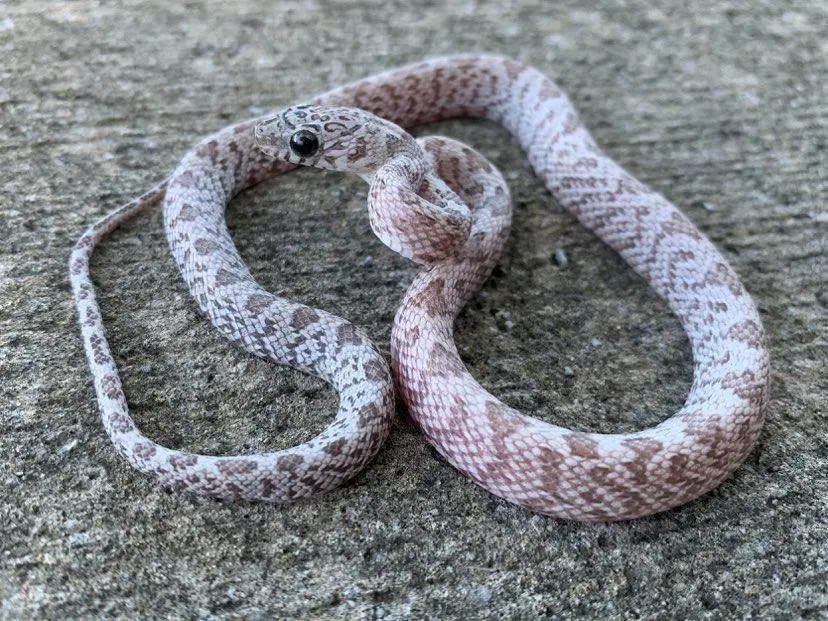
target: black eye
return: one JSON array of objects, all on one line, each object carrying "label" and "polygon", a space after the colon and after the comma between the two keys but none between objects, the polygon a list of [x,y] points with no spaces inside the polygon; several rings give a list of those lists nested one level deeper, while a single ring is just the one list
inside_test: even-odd
[{"label": "black eye", "polygon": [[300,130],[292,135],[289,142],[289,146],[294,153],[301,157],[305,157],[313,155],[319,149],[319,142],[316,136],[311,132],[307,130]]}]

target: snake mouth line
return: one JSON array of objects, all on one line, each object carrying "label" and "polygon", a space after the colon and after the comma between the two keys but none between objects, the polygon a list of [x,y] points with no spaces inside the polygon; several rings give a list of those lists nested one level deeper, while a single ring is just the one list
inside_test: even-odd
[{"label": "snake mouth line", "polygon": [[277,159],[286,159],[285,154],[280,154],[277,148],[270,146],[261,144],[257,142],[257,149],[265,155],[270,158]]}]

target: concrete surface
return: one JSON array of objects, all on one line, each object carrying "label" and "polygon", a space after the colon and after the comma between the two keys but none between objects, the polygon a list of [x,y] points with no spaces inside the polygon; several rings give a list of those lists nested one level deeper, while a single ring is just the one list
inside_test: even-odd
[{"label": "concrete surface", "polygon": [[[430,2],[134,2],[130,3],[11,1],[0,6],[0,378],[0,615],[4,618],[535,618],[826,618],[828,566],[826,510],[826,83],[826,8],[823,2],[546,2],[465,2],[435,9]],[[345,488],[313,501],[285,507],[219,504],[159,490],[116,457],[100,425],[69,294],[65,264],[70,246],[88,222],[163,178],[192,143],[215,129],[366,74],[436,54],[473,50],[507,53],[557,75],[602,145],[626,167],[677,202],[731,260],[759,305],[773,346],[773,401],[760,443],[743,467],[719,489],[683,508],[631,523],[587,526],[534,516],[488,495],[440,461],[401,412],[391,438],[371,468]],[[531,172],[522,151],[496,126],[461,120],[437,128],[481,148],[506,173],[516,201],[516,226],[501,269],[459,320],[458,343],[475,376],[507,402],[548,420],[586,430],[631,430],[659,422],[681,404],[693,375],[688,346],[676,320],[620,260],[553,203]],[[97,254],[93,266],[106,323],[139,427],[162,444],[209,452],[253,451],[288,446],[320,431],[333,412],[336,394],[318,380],[250,358],[223,341],[196,310],[169,257],[157,210],[119,231]],[[386,353],[392,312],[416,270],[386,250],[369,232],[360,180],[303,170],[249,192],[232,204],[229,220],[241,252],[265,287],[345,316],[365,327]],[[569,259],[565,269],[553,258],[558,247]]]}]

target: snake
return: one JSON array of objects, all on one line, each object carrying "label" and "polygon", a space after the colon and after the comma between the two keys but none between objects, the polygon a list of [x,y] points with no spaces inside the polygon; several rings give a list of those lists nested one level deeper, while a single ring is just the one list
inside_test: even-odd
[{"label": "snake", "polygon": [[[387,437],[393,414],[394,387],[428,442],[453,466],[494,495],[539,514],[580,521],[611,521],[637,518],[680,506],[717,487],[748,457],[761,431],[770,397],[770,362],[764,329],[755,305],[728,261],[676,206],[635,178],[599,149],[564,91],[546,74],[517,60],[493,55],[463,55],[422,61],[355,81],[277,113],[234,124],[199,142],[164,182],[100,219],[81,236],[70,255],[70,280],[78,308],[82,335],[104,427],[121,457],[165,486],[228,499],[277,502],[293,500],[336,487],[365,467]],[[503,125],[525,149],[532,168],[556,201],[611,248],[664,300],[686,331],[694,361],[693,382],[682,408],[657,426],[629,434],[578,432],[533,418],[500,402],[472,377],[458,353],[452,335],[458,311],[484,283],[501,254],[512,218],[507,187],[494,167],[471,148],[443,137],[412,138],[405,130],[458,116],[484,118]],[[225,457],[200,455],[164,448],[141,434],[133,422],[102,323],[88,264],[96,243],[123,221],[162,202],[165,228],[174,260],[200,309],[224,335],[251,353],[316,374],[332,384],[341,394],[336,419],[309,443],[274,453]],[[371,228],[388,247],[423,266],[400,303],[392,329],[390,370],[360,328],[327,313],[272,295],[256,283],[235,248],[223,217],[228,203],[238,192],[304,164],[356,174],[369,182],[368,211]]]}]

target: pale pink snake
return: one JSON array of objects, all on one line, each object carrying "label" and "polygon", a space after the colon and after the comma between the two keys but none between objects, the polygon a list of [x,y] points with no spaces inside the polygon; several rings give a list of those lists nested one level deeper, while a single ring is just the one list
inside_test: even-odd
[{"label": "pale pink snake", "polygon": [[[358,107],[405,127],[458,116],[485,117],[502,123],[523,145],[533,166],[557,201],[613,248],[666,300],[688,334],[695,362],[693,385],[682,410],[656,427],[634,434],[598,434],[569,431],[526,416],[492,398],[465,370],[452,340],[452,324],[457,311],[483,282],[500,255],[511,212],[498,174],[479,155],[451,140],[420,139],[421,153],[411,152],[406,135],[389,124],[375,134],[385,136],[386,159],[368,156],[374,166],[394,161],[388,174],[355,169],[346,157],[304,160],[279,146],[290,138],[276,116],[256,129],[267,151],[293,161],[273,160],[254,146],[254,121],[239,123],[201,141],[165,183],[105,217],[85,233],[71,254],[70,274],[103,422],[120,455],[166,485],[227,498],[284,501],[332,488],[359,471],[378,449],[387,433],[393,408],[391,385],[385,364],[362,333],[342,319],[265,293],[253,280],[236,251],[224,223],[224,208],[235,193],[302,163],[356,172],[372,182],[369,209],[373,228],[389,246],[430,266],[413,282],[397,314],[392,335],[392,367],[403,398],[428,439],[454,465],[491,492],[540,513],[578,520],[617,520],[651,514],[686,502],[718,485],[749,453],[761,428],[769,393],[769,364],[762,325],[754,305],[725,259],[674,206],[623,171],[597,148],[565,95],[543,74],[517,62],[483,55],[432,60],[366,79],[314,98],[313,105]],[[88,260],[97,241],[120,222],[163,198],[167,232],[173,254],[198,304],[221,331],[253,353],[309,370],[331,382],[340,392],[340,410],[334,422],[314,441],[274,454],[219,458],[164,449],[140,434],[132,421],[106,340],[89,275]],[[349,131],[308,121],[323,151],[332,144],[355,153],[381,144],[362,129],[371,116],[348,110],[340,112]],[[435,169],[471,210],[433,175]]]}]

